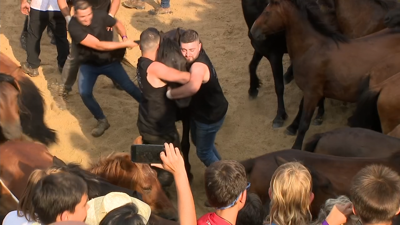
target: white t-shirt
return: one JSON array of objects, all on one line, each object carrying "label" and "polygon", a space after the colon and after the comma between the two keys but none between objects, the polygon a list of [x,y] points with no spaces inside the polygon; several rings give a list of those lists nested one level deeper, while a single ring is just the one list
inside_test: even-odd
[{"label": "white t-shirt", "polygon": [[45,11],[60,11],[57,1],[58,0],[31,0],[31,8],[36,9],[34,10]]},{"label": "white t-shirt", "polygon": [[16,209],[15,211],[11,211],[11,212],[7,214],[3,221],[2,225],[41,225],[40,223],[36,222],[31,222],[26,219],[25,216],[20,217],[17,212]]}]

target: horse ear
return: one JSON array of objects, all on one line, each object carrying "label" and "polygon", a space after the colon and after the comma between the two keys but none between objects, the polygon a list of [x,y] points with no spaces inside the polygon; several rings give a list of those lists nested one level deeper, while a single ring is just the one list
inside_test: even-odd
[{"label": "horse ear", "polygon": [[321,173],[311,167],[307,167],[310,172],[312,179],[313,186],[312,188],[314,193],[319,189],[324,192],[328,194],[335,194],[333,190],[331,181],[325,176]]},{"label": "horse ear", "polygon": [[275,160],[278,166],[279,166],[288,162],[290,162],[285,159],[279,156],[278,156],[274,158],[276,159]]},{"label": "horse ear", "polygon": [[122,157],[122,158],[120,162],[121,168],[126,171],[132,171],[134,168],[134,164],[131,160],[129,155],[128,154],[124,154]]}]

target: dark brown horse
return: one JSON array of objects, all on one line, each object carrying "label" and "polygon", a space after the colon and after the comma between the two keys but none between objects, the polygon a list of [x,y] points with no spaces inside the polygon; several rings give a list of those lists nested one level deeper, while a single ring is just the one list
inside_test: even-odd
[{"label": "dark brown horse", "polygon": [[398,88],[400,84],[400,72],[380,84],[373,87],[367,87],[358,102],[356,110],[353,116],[353,121],[352,126],[367,128],[375,130],[379,132],[381,131],[386,134],[394,130],[400,123],[400,92]]},{"label": "dark brown horse", "polygon": [[273,0],[265,9],[263,14],[257,19],[251,30],[254,37],[262,41],[266,36],[286,29],[286,38],[289,52],[293,65],[295,81],[303,92],[304,96],[300,104],[298,113],[292,124],[287,128],[289,135],[298,133],[293,149],[301,149],[305,134],[309,127],[314,110],[321,99],[326,97],[348,102],[356,102],[359,94],[359,86],[365,75],[372,67],[376,63],[386,56],[400,51],[400,29],[385,29],[379,32],[360,39],[350,40],[338,33],[322,22],[319,7],[315,2],[311,2],[296,0]]},{"label": "dark brown horse", "polygon": [[[18,100],[19,124],[16,117],[9,118],[14,121],[8,121],[8,126],[0,129],[0,143],[1,143],[8,139],[2,131],[1,133],[1,129],[5,129],[5,132],[20,130],[21,125],[23,133],[34,140],[36,140],[46,145],[56,143],[57,139],[55,131],[47,127],[46,123],[44,121],[44,100],[39,90],[35,85],[23,72],[18,65],[14,63],[11,59],[4,54],[0,52],[0,73],[11,75],[19,88],[19,102]],[[16,107],[10,105],[15,114]]]},{"label": "dark brown horse", "polygon": [[346,127],[337,129],[327,132],[313,135],[305,145],[303,150],[315,153],[346,157],[387,157],[396,152],[400,152],[400,139],[367,129],[359,128],[350,128]]},{"label": "dark brown horse", "polygon": [[319,210],[322,204],[329,198],[333,198],[339,195],[349,195],[350,184],[352,179],[358,171],[368,165],[375,164],[381,164],[387,166],[397,172],[400,172],[400,151],[388,157],[372,158],[361,158],[341,157],[318,154],[303,151],[293,150],[284,150],[270,153],[242,162],[248,174],[248,179],[251,183],[250,192],[256,193],[268,209],[270,200],[268,192],[272,175],[277,168],[283,163],[291,161],[299,161],[310,170],[312,176],[313,190],[315,197],[311,207],[311,212],[315,218],[318,214]]},{"label": "dark brown horse", "polygon": [[0,177],[6,185],[17,198],[20,198],[25,187],[29,176],[32,171],[36,169],[46,169],[55,166],[59,167],[66,172],[70,172],[82,177],[88,183],[89,191],[89,197],[92,198],[104,195],[110,192],[123,192],[135,197],[137,197],[136,191],[140,193],[143,201],[150,205],[153,213],[168,219],[177,219],[177,212],[170,201],[162,190],[154,172],[151,172],[150,166],[146,164],[136,164],[131,162],[128,154],[114,154],[104,159],[101,159],[99,163],[95,164],[91,170],[98,175],[81,169],[79,165],[75,164],[66,164],[56,157],[51,155],[45,146],[41,144],[24,141],[8,141],[0,146]]},{"label": "dark brown horse", "polygon": [[[269,61],[272,69],[278,101],[278,107],[277,114],[273,122],[273,127],[281,127],[287,116],[284,104],[283,93],[284,93],[282,57],[287,51],[284,32],[280,32],[272,35],[268,35],[267,39],[262,41],[253,37],[250,30],[254,22],[261,14],[270,1],[268,0],[242,0],[242,8],[245,20],[249,30],[249,37],[254,50],[253,57],[249,65],[250,77],[250,87],[248,92],[251,97],[257,97],[260,84],[259,78],[256,73],[258,65],[264,55]],[[350,1],[346,0],[316,0],[324,13],[324,19],[337,28],[335,29],[350,38],[355,38],[362,37],[380,30],[386,27],[383,21],[386,13],[397,4],[395,0],[354,0]],[[318,113],[316,117],[315,124],[321,124],[324,111],[324,105],[322,99],[319,105]],[[293,78],[293,71],[291,65],[284,77],[286,83],[289,83]],[[362,10],[363,13],[357,13]]]}]

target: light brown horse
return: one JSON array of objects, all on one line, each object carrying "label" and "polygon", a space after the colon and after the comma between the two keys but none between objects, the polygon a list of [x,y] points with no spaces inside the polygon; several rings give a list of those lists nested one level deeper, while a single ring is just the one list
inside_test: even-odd
[{"label": "light brown horse", "polygon": [[265,39],[265,35],[269,35],[284,30],[286,31],[286,38],[290,57],[293,63],[294,77],[297,84],[303,92],[304,96],[300,104],[298,113],[292,124],[287,128],[288,134],[298,134],[292,149],[301,149],[305,134],[309,128],[312,116],[317,105],[321,98],[326,97],[348,102],[356,102],[359,92],[359,86],[365,75],[374,65],[386,56],[400,51],[400,29],[386,29],[363,38],[351,40],[336,32],[322,22],[319,7],[314,1],[288,0],[272,0],[254,24],[251,30],[252,35],[260,40]]},{"label": "light brown horse", "polygon": [[[8,141],[0,146],[0,177],[4,183],[12,192],[19,199],[27,183],[27,180],[31,172],[36,169],[46,169],[55,165],[60,166],[67,172],[72,172],[80,176],[87,181],[90,190],[96,190],[97,186],[99,190],[89,194],[91,198],[103,195],[113,191],[124,192],[132,196],[134,190],[142,194],[143,201],[149,204],[154,213],[168,219],[177,219],[177,212],[168,198],[161,188],[156,175],[147,164],[136,164],[131,162],[128,154],[114,154],[100,160],[92,170],[98,174],[91,173],[80,168],[79,165],[71,164],[66,165],[60,160],[50,154],[45,146],[41,144],[24,141]],[[109,181],[106,178],[111,178],[110,174],[116,178]]]},{"label": "light brown horse", "polygon": [[[1,107],[10,107],[9,110],[12,110],[12,116],[2,117],[1,118],[2,123],[0,125],[3,132],[0,131],[0,144],[6,140],[16,138],[13,136],[20,136],[21,127],[24,134],[32,139],[40,142],[46,145],[56,143],[57,139],[55,131],[49,128],[44,121],[45,108],[44,101],[40,91],[35,85],[24,73],[20,67],[7,56],[0,52],[0,72],[9,76],[9,79],[14,78],[15,87],[18,87],[18,101],[16,101],[16,92],[9,92],[13,90],[11,89],[4,90],[5,87],[0,88],[2,92],[2,99],[4,94],[10,95],[9,100],[6,105],[2,105]],[[6,120],[7,123],[3,122]]]}]

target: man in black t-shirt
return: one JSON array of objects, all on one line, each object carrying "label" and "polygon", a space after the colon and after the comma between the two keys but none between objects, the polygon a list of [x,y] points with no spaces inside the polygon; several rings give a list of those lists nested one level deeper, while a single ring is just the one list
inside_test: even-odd
[{"label": "man in black t-shirt", "polygon": [[228,103],[225,97],[218,81],[217,74],[210,60],[203,49],[197,32],[193,30],[187,30],[181,35],[180,40],[181,50],[187,61],[190,65],[190,70],[191,77],[189,82],[178,88],[167,91],[166,96],[170,99],[179,99],[192,96],[190,105],[191,115],[191,132],[192,140],[196,147],[197,154],[201,161],[207,166],[221,159],[214,143],[216,135],[223,123],[228,107]]},{"label": "man in black t-shirt", "polygon": [[[78,58],[78,53],[76,48],[76,45],[72,44],[70,53],[68,56],[63,69],[62,70],[61,83],[62,81],[61,87],[60,85],[59,95],[66,97],[71,90],[77,78],[79,68],[80,64]],[[92,6],[92,10],[98,10],[106,12],[112,17],[114,17],[118,10],[120,4],[120,0],[88,0],[88,3]],[[72,17],[71,18],[70,9],[68,5],[72,3],[77,0],[57,0],[60,9],[67,22],[67,27]],[[108,37],[107,41],[113,41],[113,33],[112,29],[108,29]],[[113,81],[114,85],[118,88],[120,87]]]},{"label": "man in black t-shirt", "polygon": [[[126,37],[126,31],[122,23],[113,18],[103,11],[92,10],[90,4],[84,0],[79,0],[74,3],[75,13],[69,24],[69,30],[73,43],[77,45],[78,59],[80,63],[80,74],[78,82],[79,88],[79,92],[84,103],[98,121],[97,127],[92,130],[92,136],[97,137],[102,135],[110,126],[101,108],[93,96],[93,88],[98,76],[102,74],[114,80],[129,94],[140,103],[141,97],[141,92],[130,79],[121,64],[126,48],[137,47],[136,43]],[[107,28],[112,27],[121,35],[123,42],[114,42],[109,40]]]}]

